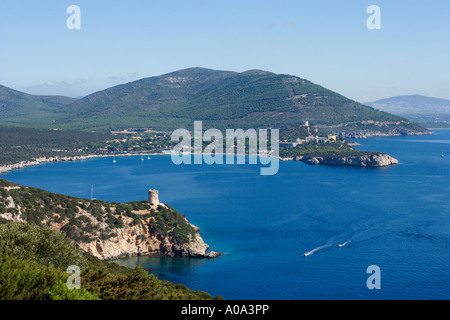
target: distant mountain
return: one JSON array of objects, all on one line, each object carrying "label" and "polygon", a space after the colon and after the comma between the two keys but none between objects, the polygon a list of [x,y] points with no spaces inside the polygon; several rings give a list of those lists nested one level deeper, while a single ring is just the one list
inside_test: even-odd
[{"label": "distant mountain", "polygon": [[33,110],[48,110],[50,107],[40,100],[31,95],[14,90],[4,86],[0,86],[0,117],[4,117],[8,115],[15,115]]},{"label": "distant mountain", "polygon": [[[266,127],[281,128],[301,125],[307,119],[311,125],[321,126],[324,131],[347,133],[358,131],[371,136],[375,132],[383,131],[387,134],[406,134],[416,132],[426,132],[423,128],[411,124],[405,119],[361,104],[311,82],[291,75],[279,74],[258,70],[251,70],[241,73],[200,68],[190,68],[159,76],[147,78],[116,86],[87,96],[57,111],[67,115],[65,124],[70,128],[95,129],[126,127],[151,127],[163,130],[172,130],[176,128],[192,128],[193,120],[203,120],[204,127],[227,128],[251,128]],[[393,132],[390,125],[376,127],[372,124],[360,123],[368,120],[378,122],[389,122],[396,123],[397,132]]]},{"label": "distant mountain", "polygon": [[36,99],[41,101],[47,105],[53,108],[59,108],[79,100],[76,98],[61,96],[32,96]]},{"label": "distant mountain", "polygon": [[55,117],[54,110],[76,101],[76,99],[62,96],[44,96],[32,95],[25,93],[0,85],[0,124],[33,126],[38,127],[45,127],[49,126],[51,121]]},{"label": "distant mountain", "polygon": [[407,95],[405,96],[398,96],[367,103],[366,104],[378,109],[402,116],[427,128],[450,128],[450,100],[430,97],[419,95]]},{"label": "distant mountain", "polygon": [[[189,68],[159,76],[151,77],[112,87],[89,95],[78,100],[62,99],[57,100],[26,95],[27,99],[32,99],[28,104],[34,111],[39,110],[45,114],[45,122],[53,118],[52,125],[67,129],[88,130],[105,130],[135,127],[150,127],[161,130],[173,130],[177,128],[185,128],[192,129],[193,120],[202,120],[204,127],[227,128],[283,128],[302,125],[307,119],[311,125],[319,127],[323,132],[336,133],[346,136],[394,135],[427,133],[427,130],[401,117],[366,106],[309,81],[295,76],[258,70],[251,70],[241,73],[200,68]],[[16,119],[6,118],[0,124],[7,124]]]},{"label": "distant mountain", "polygon": [[420,95],[406,95],[404,96],[396,96],[389,98],[366,103],[368,105],[381,110],[395,114],[401,115],[428,114],[450,114],[450,100],[424,96]]}]

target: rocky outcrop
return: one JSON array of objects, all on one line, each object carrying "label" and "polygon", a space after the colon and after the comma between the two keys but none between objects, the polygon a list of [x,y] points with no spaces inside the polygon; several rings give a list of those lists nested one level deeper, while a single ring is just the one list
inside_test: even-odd
[{"label": "rocky outcrop", "polygon": [[347,131],[335,132],[331,131],[342,138],[355,139],[363,139],[373,137],[386,137],[401,136],[405,136],[418,135],[416,136],[425,135],[430,135],[434,134],[429,130],[425,131],[419,131],[404,129],[395,129],[384,132],[372,130]]},{"label": "rocky outcrop", "polygon": [[[17,222],[25,222],[22,217],[22,215],[21,208],[15,204],[14,199],[10,196],[8,196],[5,201],[5,208],[4,212],[0,214],[0,217],[10,221]],[[12,188],[4,188],[7,190],[15,189],[14,187]]]},{"label": "rocky outcrop", "polygon": [[297,156],[295,160],[304,162],[310,164],[316,165],[321,164],[327,165],[344,166],[374,167],[384,167],[398,164],[398,160],[386,154],[365,154],[363,155],[348,156],[336,157],[311,157]]},{"label": "rocky outcrop", "polygon": [[[78,247],[103,260],[109,260],[128,256],[149,255],[160,255],[174,257],[189,257],[216,258],[220,253],[209,251],[209,247],[203,240],[199,233],[200,229],[189,222],[184,216],[165,204],[160,203],[156,206],[147,204],[143,201],[126,204],[111,203],[100,201],[72,198],[62,195],[57,195],[38,189],[13,185],[6,182],[0,185],[0,217],[13,222],[21,222],[36,223],[38,218],[41,224],[65,233],[70,240]],[[23,203],[29,203],[32,199],[33,206],[24,206]]]},{"label": "rocky outcrop", "polygon": [[[104,241],[95,241],[87,243],[75,243],[79,248],[90,253],[99,258],[105,260],[117,259],[129,256],[152,255],[160,255],[174,257],[188,257],[215,258],[221,254],[213,251],[207,253],[209,246],[203,240],[198,231],[190,242],[181,244],[175,243],[168,238],[160,235],[151,235],[139,225],[136,226],[127,226],[116,230],[117,234],[116,236]],[[146,240],[141,240],[143,235]]]}]

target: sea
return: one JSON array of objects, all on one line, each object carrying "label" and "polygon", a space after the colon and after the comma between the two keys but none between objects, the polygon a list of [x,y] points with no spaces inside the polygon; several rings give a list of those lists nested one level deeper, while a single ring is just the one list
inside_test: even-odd
[{"label": "sea", "polygon": [[145,256],[124,258],[113,262],[132,268],[137,265],[163,279],[228,299],[244,300],[377,299],[430,299],[437,300],[450,299],[450,130],[434,130],[434,135],[354,139],[362,145],[357,149],[384,152],[398,159],[399,165],[381,168],[344,167],[306,164],[294,161],[282,161],[277,175],[265,176],[260,174],[261,164],[189,164],[174,165],[170,155],[116,157],[116,163],[110,158],[98,158],[80,161],[45,164],[1,174],[0,178],[66,195],[120,202],[147,200],[148,189],[159,189],[160,202],[166,203],[187,217],[189,221],[200,228],[200,234],[211,249],[224,254],[216,259]]}]

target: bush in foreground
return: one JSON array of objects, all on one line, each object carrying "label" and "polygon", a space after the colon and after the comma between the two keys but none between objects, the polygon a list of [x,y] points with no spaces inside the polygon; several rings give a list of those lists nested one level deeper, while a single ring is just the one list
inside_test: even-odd
[{"label": "bush in foreground", "polygon": [[[45,299],[58,300],[95,300],[99,299],[116,300],[211,300],[212,298],[208,293],[191,290],[182,285],[176,285],[170,282],[157,279],[154,275],[148,274],[140,267],[129,269],[116,264],[103,261],[77,248],[66,239],[62,234],[44,227],[40,227],[24,223],[13,223],[1,219],[0,224],[0,299],[7,300],[41,300]],[[66,272],[69,265],[79,265],[81,272],[81,290],[68,290],[66,283],[69,276]]]}]

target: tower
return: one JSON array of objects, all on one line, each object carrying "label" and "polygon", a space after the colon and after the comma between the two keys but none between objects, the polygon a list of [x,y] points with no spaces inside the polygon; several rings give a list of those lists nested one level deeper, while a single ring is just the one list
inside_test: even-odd
[{"label": "tower", "polygon": [[154,190],[150,189],[148,192],[148,202],[150,205],[157,206],[160,204],[159,201],[159,194],[158,190]]}]

